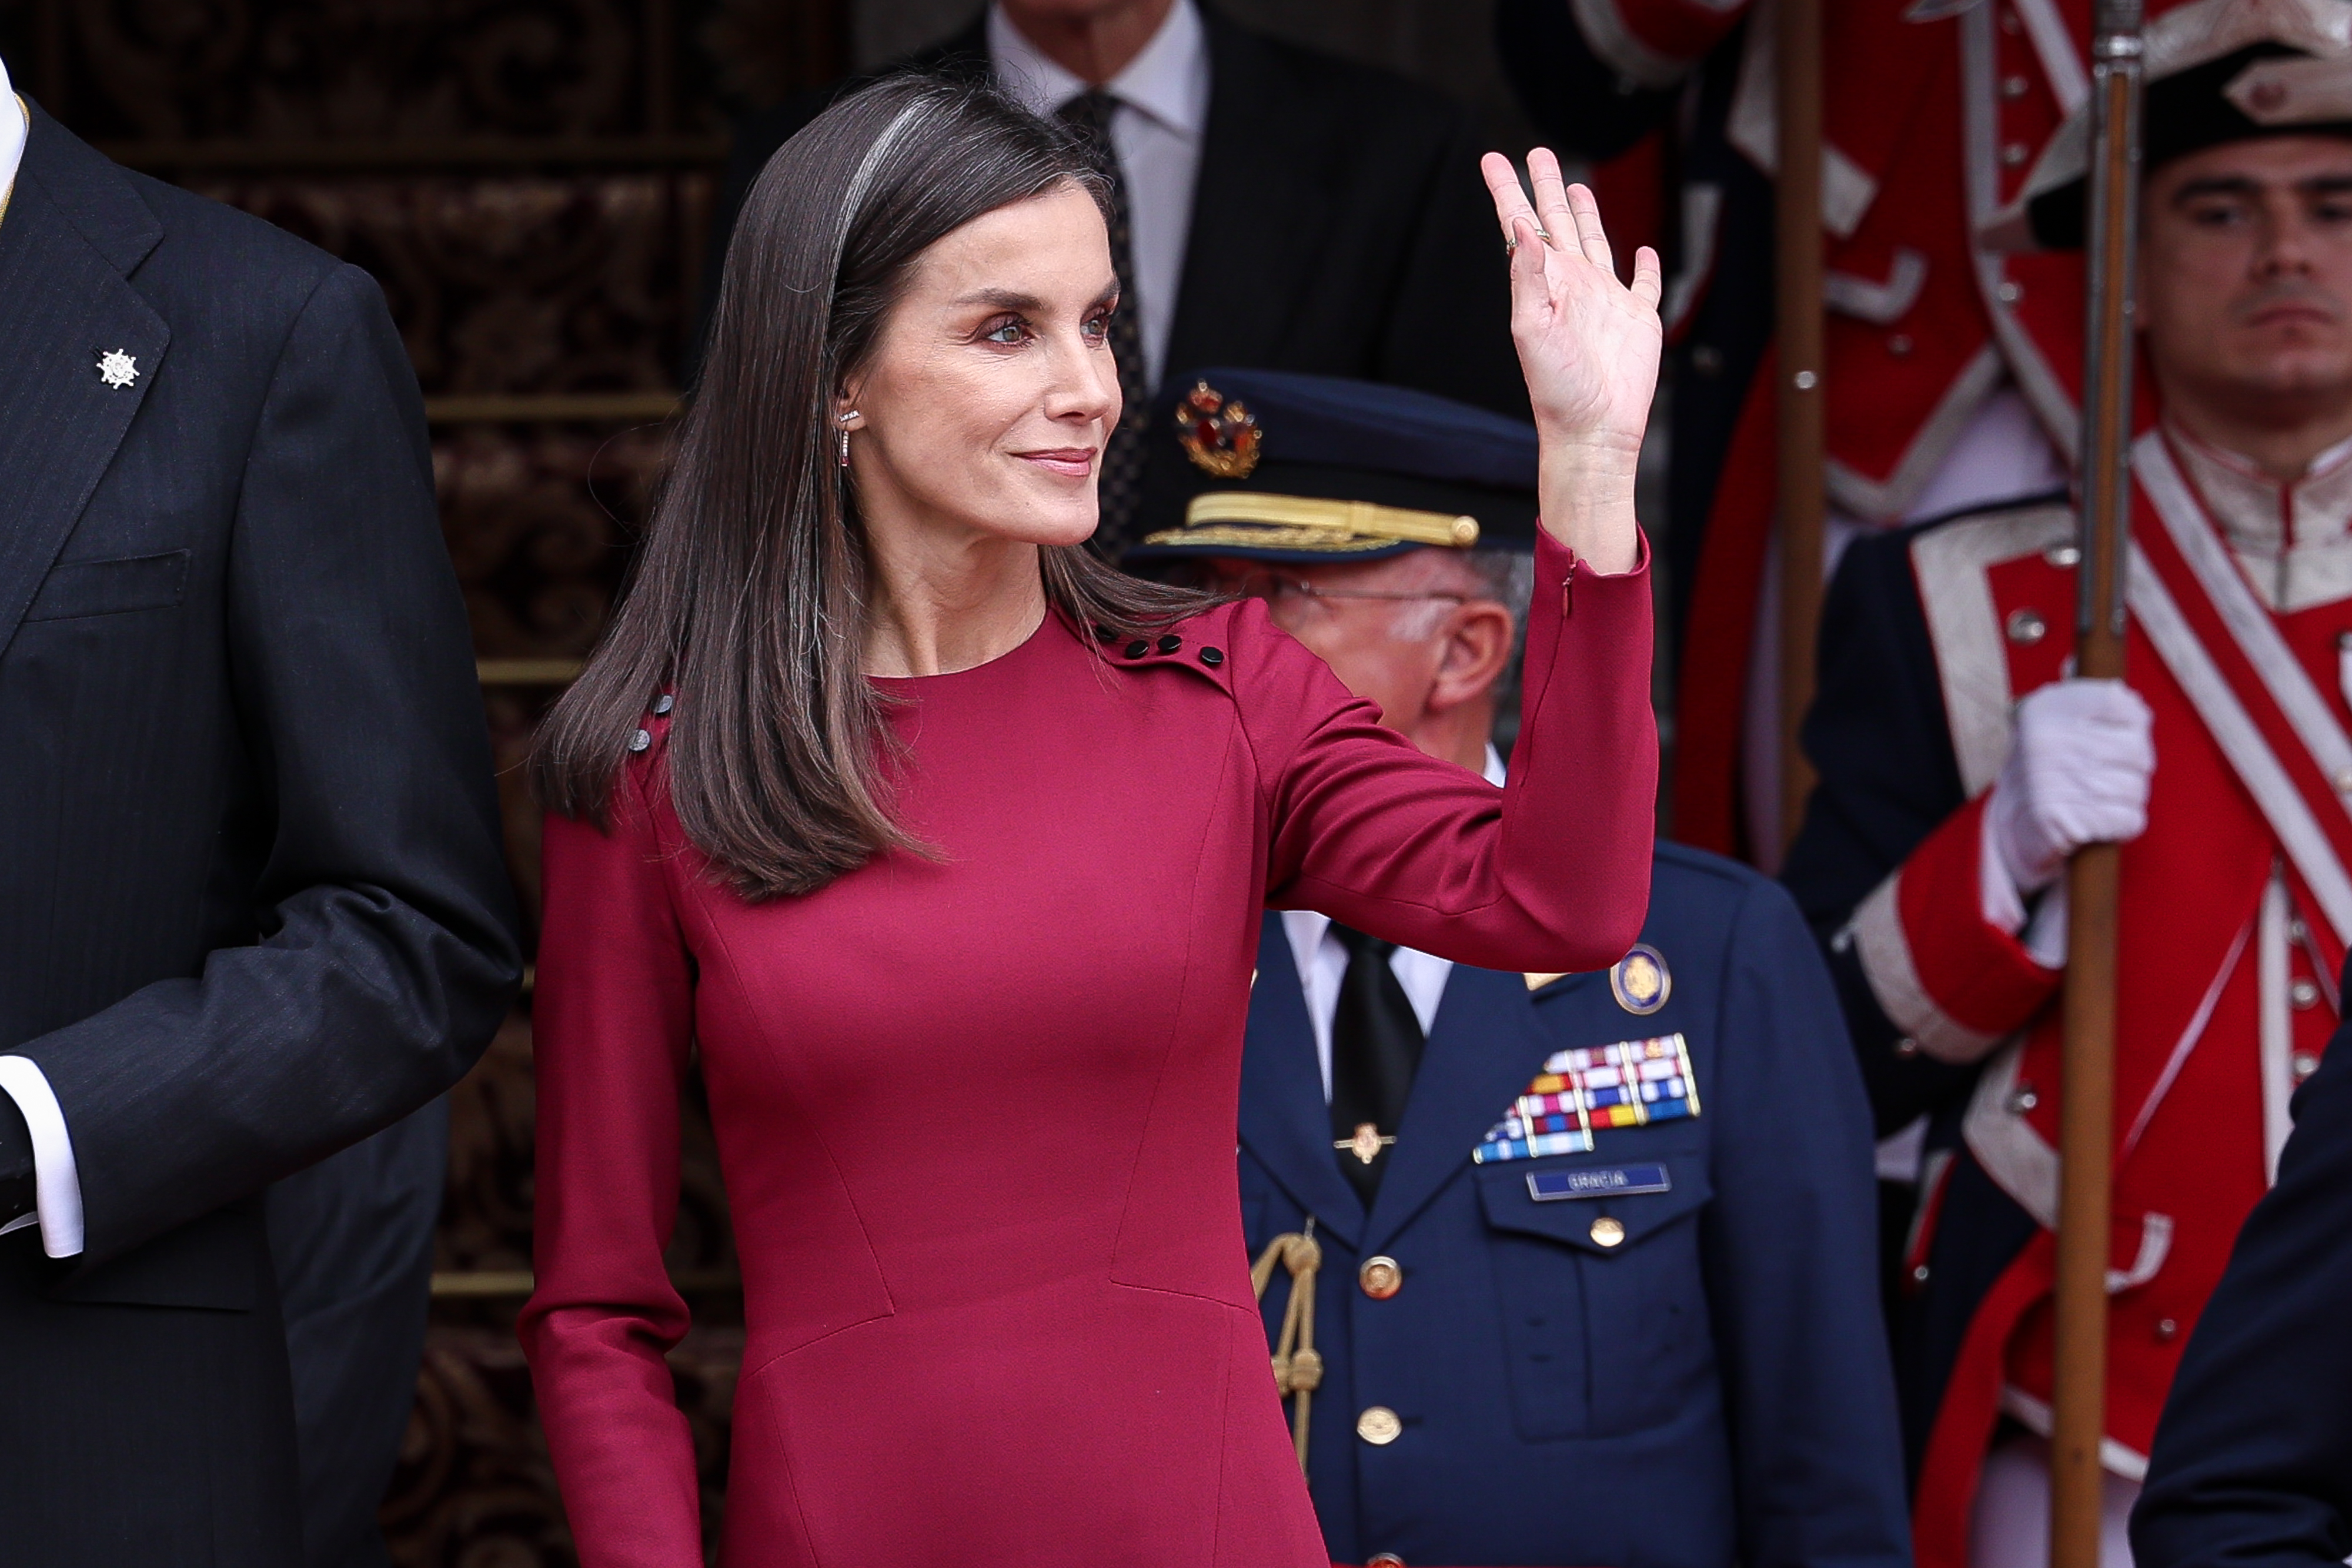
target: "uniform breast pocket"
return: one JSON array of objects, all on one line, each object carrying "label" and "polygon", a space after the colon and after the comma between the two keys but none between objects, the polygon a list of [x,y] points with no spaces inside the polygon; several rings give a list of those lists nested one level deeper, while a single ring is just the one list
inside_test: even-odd
[{"label": "uniform breast pocket", "polygon": [[49,571],[23,618],[28,622],[94,617],[176,606],[184,595],[192,552],[183,549],[138,557],[58,563]]},{"label": "uniform breast pocket", "polygon": [[1642,1159],[1585,1155],[1489,1164],[1474,1170],[1488,1228],[1517,1425],[1524,1439],[1624,1435],[1670,1420],[1714,1365],[1700,1260],[1697,1214],[1712,1195],[1702,1159],[1661,1152]]}]

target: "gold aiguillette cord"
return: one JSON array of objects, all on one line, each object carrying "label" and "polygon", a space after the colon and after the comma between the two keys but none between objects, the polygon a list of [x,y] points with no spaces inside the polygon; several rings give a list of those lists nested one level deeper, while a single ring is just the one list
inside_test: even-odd
[{"label": "gold aiguillette cord", "polygon": [[1294,1399],[1292,1425],[1297,1458],[1304,1473],[1307,1459],[1311,1394],[1319,1386],[1323,1369],[1322,1358],[1313,1347],[1314,1287],[1322,1259],[1319,1244],[1313,1239],[1314,1218],[1309,1215],[1301,1231],[1280,1234],[1266,1246],[1251,1268],[1254,1294],[1262,1302],[1278,1261],[1288,1270],[1292,1282],[1285,1317],[1271,1360],[1278,1394]]}]

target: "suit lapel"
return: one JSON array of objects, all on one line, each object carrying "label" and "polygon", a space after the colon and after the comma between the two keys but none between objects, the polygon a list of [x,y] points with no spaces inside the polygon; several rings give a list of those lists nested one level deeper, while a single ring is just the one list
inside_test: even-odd
[{"label": "suit lapel", "polygon": [[1364,1217],[1360,1202],[1338,1170],[1313,1032],[1292,951],[1279,915],[1270,913],[1264,919],[1256,977],[1250,1004],[1242,1072],[1240,1129],[1242,1143],[1309,1214],[1343,1244],[1351,1245]]},{"label": "suit lapel", "polygon": [[[16,187],[0,231],[0,651],[10,642],[34,594],[106,470],[161,367],[171,333],[163,322],[129,284],[124,275],[161,240],[161,227],[119,171],[36,110]],[[128,386],[110,386],[99,370],[100,358],[118,352],[129,356],[138,373]]]},{"label": "suit lapel", "polygon": [[1205,5],[1202,7],[1211,61],[1211,101],[1195,188],[1184,267],[1162,380],[1219,361],[1226,344],[1260,345],[1246,363],[1275,363],[1295,298],[1309,279],[1317,235],[1327,231],[1328,193],[1310,174],[1328,131],[1298,113],[1276,57],[1265,44]]},{"label": "suit lapel", "polygon": [[1470,1162],[1471,1153],[1538,1069],[1549,1050],[1522,975],[1455,966],[1448,978],[1391,1157],[1365,1230],[1362,1251],[1375,1251],[1386,1245],[1438,1191]]}]

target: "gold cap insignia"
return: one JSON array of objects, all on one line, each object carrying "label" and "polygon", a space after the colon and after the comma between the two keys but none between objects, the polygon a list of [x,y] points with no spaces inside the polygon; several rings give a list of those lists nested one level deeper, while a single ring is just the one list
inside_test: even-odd
[{"label": "gold cap insignia", "polygon": [[1245,478],[1256,468],[1260,456],[1261,432],[1255,419],[1239,400],[1228,401],[1202,380],[1179,402],[1175,415],[1179,441],[1193,465],[1220,479]]},{"label": "gold cap insignia", "polygon": [[1612,989],[1620,1007],[1630,1013],[1643,1017],[1656,1012],[1664,1007],[1671,995],[1671,975],[1662,956],[1654,947],[1638,943],[1608,972]]}]

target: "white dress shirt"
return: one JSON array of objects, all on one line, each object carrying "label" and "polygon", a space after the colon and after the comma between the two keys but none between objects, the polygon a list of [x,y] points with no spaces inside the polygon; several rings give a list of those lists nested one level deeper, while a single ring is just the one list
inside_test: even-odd
[{"label": "white dress shirt", "polygon": [[5,206],[5,198],[11,193],[28,131],[28,120],[13,88],[4,61],[0,61],[0,206]]},{"label": "white dress shirt", "polygon": [[[1108,134],[1118,159],[1129,213],[1131,283],[1148,384],[1157,387],[1166,371],[1165,358],[1180,293],[1196,179],[1209,108],[1211,71],[1205,32],[1193,0],[1177,0],[1151,41],[1102,89],[1116,100]],[[992,2],[986,17],[986,41],[994,77],[1003,89],[1034,112],[1051,116],[1090,86],[1041,53]]]},{"label": "white dress shirt", "polygon": [[[1332,1094],[1332,1028],[1341,983],[1349,960],[1348,950],[1331,931],[1331,918],[1315,910],[1284,910],[1282,919],[1298,971],[1314,1034],[1327,1104]],[[1453,962],[1401,946],[1392,952],[1390,962],[1425,1036],[1433,1023]],[[1486,749],[1485,778],[1499,788],[1505,781],[1505,763],[1491,744]]]},{"label": "white dress shirt", "polygon": [[[14,1101],[27,1124],[33,1149],[37,1191],[37,1209],[0,1227],[0,1235],[38,1223],[42,1230],[45,1251],[51,1257],[68,1257],[82,1251],[84,1228],[78,1174],[62,1113],[51,1089],[37,1065],[25,1056],[0,1056],[0,1089]],[[30,125],[9,79],[4,61],[0,63],[0,224],[4,222]]]}]

